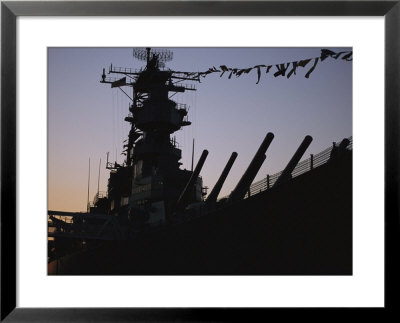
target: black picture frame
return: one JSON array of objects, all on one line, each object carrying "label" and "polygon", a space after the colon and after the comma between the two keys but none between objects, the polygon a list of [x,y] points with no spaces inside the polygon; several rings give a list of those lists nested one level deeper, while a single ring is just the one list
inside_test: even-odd
[{"label": "black picture frame", "polygon": [[[400,0],[390,1],[381,1],[119,1],[84,1],[80,2],[38,1],[2,1],[1,6],[1,321],[12,322],[85,322],[89,321],[106,322],[150,321],[249,321],[253,317],[265,317],[267,309],[237,309],[211,308],[197,309],[175,308],[59,308],[55,309],[43,308],[16,308],[16,275],[16,132],[16,19],[20,16],[385,16],[385,22],[385,307],[381,309],[362,311],[371,317],[384,315],[391,311],[395,311],[399,303],[399,267],[397,259],[399,254],[399,164],[400,146],[399,142],[400,76]],[[338,312],[333,309],[326,309],[333,317]],[[306,313],[307,309],[284,309]],[[268,309],[280,313],[283,309]]]}]

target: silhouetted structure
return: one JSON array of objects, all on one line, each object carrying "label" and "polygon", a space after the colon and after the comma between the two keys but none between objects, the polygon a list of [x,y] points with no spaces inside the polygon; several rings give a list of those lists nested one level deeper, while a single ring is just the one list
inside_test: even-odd
[{"label": "silhouetted structure", "polygon": [[[56,239],[49,244],[49,273],[56,274],[244,274],[332,274],[348,275],[352,273],[352,156],[349,139],[344,139],[339,146],[333,145],[331,150],[312,156],[309,166],[299,162],[313,139],[307,135],[281,174],[266,177],[266,182],[252,183],[266,158],[266,152],[275,136],[271,133],[267,134],[244,174],[228,198],[216,200],[238,154],[233,152],[207,200],[200,173],[209,151],[204,150],[193,172],[180,169],[181,151],[171,134],[189,124],[186,106],[172,101],[168,93],[195,90],[194,86],[181,85],[180,81],[198,81],[198,75],[164,69],[164,63],[172,59],[172,51],[134,50],[134,57],[146,61],[146,68],[139,70],[110,66],[109,73],[122,74],[122,78],[107,78],[104,68],[100,82],[119,88],[123,86],[132,88],[132,103],[125,121],[130,122],[130,132],[125,146],[126,161],[121,165],[107,161],[106,168],[110,170],[107,193],[98,192],[85,214],[49,210],[49,226],[54,230],[48,234]],[[69,223],[62,217],[72,219]]]}]

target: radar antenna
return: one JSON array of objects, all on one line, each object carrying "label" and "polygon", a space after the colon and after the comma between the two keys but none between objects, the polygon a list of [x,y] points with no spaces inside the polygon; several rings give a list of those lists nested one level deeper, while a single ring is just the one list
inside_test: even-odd
[{"label": "radar antenna", "polygon": [[158,61],[158,67],[165,67],[165,62],[167,62],[172,61],[173,57],[173,52],[169,50],[164,49],[138,48],[134,48],[133,51],[133,57],[137,59],[142,61],[146,61],[148,63],[153,59]]}]

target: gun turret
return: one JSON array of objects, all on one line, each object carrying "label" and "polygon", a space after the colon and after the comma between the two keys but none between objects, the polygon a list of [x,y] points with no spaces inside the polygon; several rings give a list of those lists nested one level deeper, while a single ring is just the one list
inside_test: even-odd
[{"label": "gun turret", "polygon": [[235,188],[230,195],[229,200],[232,202],[237,201],[243,199],[247,191],[249,190],[250,186],[266,158],[265,154],[268,148],[274,137],[273,133],[268,133],[259,148],[250,164],[240,180]]},{"label": "gun turret", "polygon": [[303,155],[311,143],[313,139],[311,136],[307,135],[304,139],[295,153],[275,183],[274,186],[279,185],[290,180],[293,176],[291,174]]},{"label": "gun turret", "polygon": [[198,177],[206,159],[208,154],[208,150],[203,150],[202,154],[197,164],[195,169],[192,174],[187,184],[181,194],[177,202],[176,207],[175,206],[176,211],[180,211],[184,210],[188,203],[189,198],[193,188],[193,186]]},{"label": "gun turret", "polygon": [[215,203],[223,185],[230,171],[232,166],[238,155],[236,152],[233,152],[230,157],[218,180],[207,198],[206,203],[207,207],[212,208],[214,207]]}]

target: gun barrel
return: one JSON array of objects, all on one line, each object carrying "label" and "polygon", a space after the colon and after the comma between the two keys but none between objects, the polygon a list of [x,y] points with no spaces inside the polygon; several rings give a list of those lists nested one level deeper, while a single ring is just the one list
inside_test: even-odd
[{"label": "gun barrel", "polygon": [[229,200],[231,201],[235,201],[243,199],[250,186],[266,158],[265,154],[271,143],[274,137],[273,133],[268,133],[264,139],[258,150],[252,160],[247,169],[234,189],[230,195]]},{"label": "gun barrel", "polygon": [[311,136],[307,135],[303,140],[302,142],[289,162],[285,168],[282,172],[280,176],[275,183],[274,186],[282,183],[291,179],[291,174],[305,152],[311,143],[313,139]]},{"label": "gun barrel", "polygon": [[207,198],[206,203],[210,205],[214,204],[215,203],[223,185],[230,171],[232,166],[236,159],[238,155],[236,152],[233,152],[230,157],[218,180]]},{"label": "gun barrel", "polygon": [[181,194],[177,202],[176,206],[176,210],[179,211],[183,210],[187,205],[194,184],[198,177],[206,159],[208,154],[208,150],[203,150],[202,154],[187,184]]}]

